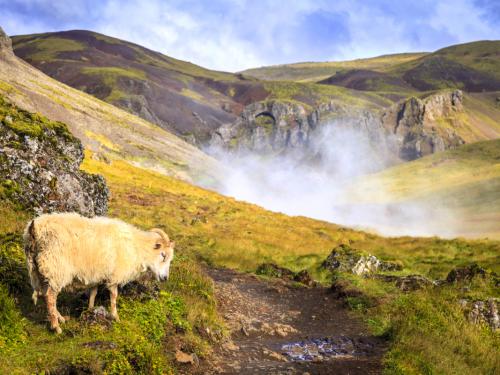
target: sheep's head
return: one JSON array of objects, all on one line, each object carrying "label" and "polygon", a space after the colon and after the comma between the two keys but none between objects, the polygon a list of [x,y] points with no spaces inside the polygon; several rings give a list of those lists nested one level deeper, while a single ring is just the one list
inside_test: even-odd
[{"label": "sheep's head", "polygon": [[168,279],[169,275],[170,264],[174,256],[174,252],[175,242],[171,241],[166,233],[160,229],[155,228],[149,231],[155,233],[155,237],[152,250],[150,249],[153,253],[153,262],[149,266],[150,270],[154,273],[157,279],[161,281]]}]

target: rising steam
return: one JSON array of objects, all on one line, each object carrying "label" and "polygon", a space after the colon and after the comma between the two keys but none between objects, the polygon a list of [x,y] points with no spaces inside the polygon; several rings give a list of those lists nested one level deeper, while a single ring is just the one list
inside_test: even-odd
[{"label": "rising steam", "polygon": [[[372,230],[385,235],[439,235],[447,237],[454,236],[452,217],[445,208],[419,202],[398,202],[375,178],[366,179],[367,176],[395,164],[395,141],[388,136],[372,132],[340,122],[332,122],[321,127],[309,141],[308,147],[299,149],[276,156],[262,156],[252,152],[241,152],[235,153],[213,148],[208,151],[219,159],[227,168],[224,178],[216,188],[220,193],[241,200],[257,204],[270,210],[292,215],[306,216],[352,227]],[[362,182],[365,195],[361,195],[356,187]]]}]

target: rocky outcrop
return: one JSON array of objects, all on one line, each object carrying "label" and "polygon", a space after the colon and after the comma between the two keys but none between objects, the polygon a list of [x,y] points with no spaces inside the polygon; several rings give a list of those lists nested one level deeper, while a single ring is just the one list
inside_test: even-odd
[{"label": "rocky outcrop", "polygon": [[317,131],[318,127],[327,123],[334,123],[338,129],[356,129],[368,134],[370,139],[375,143],[380,144],[384,142],[386,131],[373,113],[367,110],[348,108],[333,101],[321,104],[315,108],[307,107],[297,102],[287,101],[270,100],[249,104],[234,123],[224,125],[217,129],[212,136],[209,146],[239,151],[252,151],[270,153],[277,153],[298,150],[315,152],[315,146],[314,137],[321,137],[321,133]]},{"label": "rocky outcrop", "polygon": [[243,111],[236,121],[231,124],[226,124],[217,129],[213,135],[210,142],[211,146],[217,146],[230,149],[275,152],[290,148],[304,147],[308,142],[310,133],[317,123],[317,118],[310,116],[304,107],[298,103],[277,101],[266,101],[249,104]]},{"label": "rocky outcrop", "polygon": [[487,274],[486,270],[475,263],[474,263],[467,266],[457,267],[450,271],[446,278],[446,282],[449,283],[472,282],[471,281],[478,276],[485,278]]},{"label": "rocky outcrop", "polygon": [[358,275],[371,275],[379,272],[400,270],[403,268],[399,263],[383,261],[372,255],[363,256],[356,250],[347,245],[342,244],[333,249],[332,251],[322,264],[322,268],[332,271],[348,272]]},{"label": "rocky outcrop", "polygon": [[5,33],[1,27],[0,28],[0,57],[9,57],[13,56],[12,44],[11,40]]},{"label": "rocky outcrop", "polygon": [[256,270],[256,274],[261,275],[278,278],[288,281],[294,281],[311,287],[316,285],[316,282],[312,278],[307,270],[303,270],[297,273],[296,273],[291,270],[284,267],[279,266],[273,263],[262,263]]},{"label": "rocky outcrop", "polygon": [[379,148],[381,152],[386,152],[403,160],[412,160],[433,153],[456,147],[464,143],[463,139],[458,135],[453,126],[443,126],[443,121],[459,122],[456,115],[463,111],[462,101],[463,95],[460,89],[431,95],[423,99],[413,97],[395,104],[379,115],[371,111],[337,104],[333,101],[322,104],[315,108],[308,108],[297,102],[272,100],[254,103],[247,106],[235,122],[221,126],[212,135],[209,146],[237,151],[248,150],[263,153],[277,153],[293,150],[302,150],[306,155],[315,151],[315,136],[321,137],[322,133],[318,131],[324,125],[330,122],[332,131],[349,129],[358,131],[366,135],[372,144]]},{"label": "rocky outcrop", "polygon": [[492,330],[500,330],[499,304],[499,299],[495,298],[490,298],[486,300],[470,301],[463,299],[458,302],[464,311],[465,315],[470,322],[476,324],[485,324],[489,326]]},{"label": "rocky outcrop", "polygon": [[37,213],[75,211],[87,216],[102,215],[106,213],[109,193],[103,176],[89,174],[78,169],[84,158],[82,143],[71,134],[63,123],[51,121],[42,116],[19,109],[0,97],[0,196],[11,201],[25,209],[31,210]]},{"label": "rocky outcrop", "polygon": [[413,97],[394,105],[382,114],[381,119],[383,126],[390,132],[395,135],[399,150],[399,157],[404,160],[413,160],[429,154],[456,147],[465,143],[452,127],[441,126],[438,122],[445,118],[450,118],[463,111],[463,93],[459,90],[435,94],[423,99]]}]

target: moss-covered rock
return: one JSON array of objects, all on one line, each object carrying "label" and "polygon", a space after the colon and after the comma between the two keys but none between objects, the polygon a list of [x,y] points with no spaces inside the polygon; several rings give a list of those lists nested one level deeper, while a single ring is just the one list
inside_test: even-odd
[{"label": "moss-covered rock", "polygon": [[0,198],[10,200],[22,208],[30,210],[37,213],[59,211],[76,211],[87,216],[101,215],[107,212],[108,190],[103,177],[89,174],[78,169],[84,157],[82,143],[71,134],[64,123],[51,121],[38,114],[25,111],[11,104],[0,96]]}]

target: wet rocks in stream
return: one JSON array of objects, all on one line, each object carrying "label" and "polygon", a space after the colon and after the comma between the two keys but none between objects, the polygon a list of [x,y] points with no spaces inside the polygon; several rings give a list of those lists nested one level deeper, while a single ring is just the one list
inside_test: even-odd
[{"label": "wet rocks in stream", "polygon": [[281,353],[292,361],[311,361],[326,360],[330,358],[338,357],[368,355],[373,349],[373,344],[363,340],[362,338],[358,339],[354,339],[346,336],[340,336],[336,337],[332,337],[309,339],[285,344],[281,346]]}]

